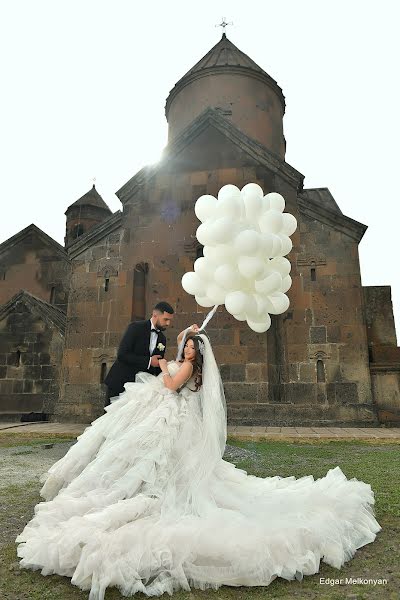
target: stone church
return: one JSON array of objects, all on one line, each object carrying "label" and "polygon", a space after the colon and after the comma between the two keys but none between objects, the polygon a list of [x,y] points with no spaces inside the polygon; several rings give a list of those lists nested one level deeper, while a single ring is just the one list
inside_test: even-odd
[{"label": "stone church", "polygon": [[174,358],[176,333],[193,322],[201,323],[207,311],[181,288],[181,278],[203,251],[195,236],[198,223],[194,213],[194,201],[205,192],[216,196],[222,186],[231,182],[239,187],[256,181],[266,193],[276,191],[284,196],[288,211],[299,220],[290,255],[293,284],[288,293],[291,303],[287,313],[272,317],[272,326],[266,334],[256,334],[221,308],[207,326],[225,386],[230,424],[367,426],[400,423],[400,352],[396,340],[390,286],[361,286],[358,246],[368,227],[343,214],[328,188],[303,188],[304,176],[284,160],[286,143],[283,131],[285,98],[277,82],[223,34],[222,39],[174,85],[164,106],[169,128],[168,144],[159,163],[138,171],[117,193],[122,209],[113,214],[94,187],[67,208],[64,247],[33,224],[0,244],[0,417],[4,420],[36,419],[87,422],[102,414],[105,394],[103,379],[115,357],[121,336],[130,321],[149,317],[154,304],[161,299],[170,302],[176,310],[173,328],[167,331],[168,358]]}]

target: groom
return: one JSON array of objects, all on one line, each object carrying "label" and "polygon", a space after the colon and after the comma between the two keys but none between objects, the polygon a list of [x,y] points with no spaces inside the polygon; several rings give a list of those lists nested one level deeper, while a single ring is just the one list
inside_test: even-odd
[{"label": "groom", "polygon": [[154,375],[160,374],[161,370],[159,366],[159,359],[164,357],[166,346],[166,338],[162,332],[169,327],[173,318],[174,310],[168,302],[160,302],[154,306],[151,318],[147,320],[130,323],[120,343],[116,360],[105,378],[104,382],[107,386],[107,394],[106,405],[110,405],[110,398],[117,396],[124,391],[124,383],[129,382],[134,382],[136,374],[140,371],[146,371]]}]

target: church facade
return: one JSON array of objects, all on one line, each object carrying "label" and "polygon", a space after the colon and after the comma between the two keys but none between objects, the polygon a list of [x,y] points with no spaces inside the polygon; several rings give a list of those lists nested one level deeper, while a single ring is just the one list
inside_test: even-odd
[{"label": "church facade", "polygon": [[305,189],[303,175],[285,161],[285,140],[283,132],[284,96],[276,81],[224,36],[172,89],[165,105],[169,131],[168,144],[159,163],[138,172],[117,192],[122,209],[113,214],[94,187],[67,209],[64,247],[32,224],[0,245],[0,419],[42,418],[57,421],[88,422],[102,414],[105,394],[103,380],[115,357],[119,341],[130,321],[148,317],[155,302],[165,299],[175,307],[174,325],[167,333],[169,358],[174,357],[176,333],[193,322],[201,323],[207,311],[182,289],[181,278],[203,251],[195,236],[198,223],[194,213],[195,200],[204,193],[216,195],[223,185],[258,183],[266,193],[275,191],[285,196],[286,210],[298,219],[298,229],[292,237],[290,307],[285,314],[273,316],[270,331],[258,335],[220,307],[207,328],[222,372],[230,424],[367,426],[400,423],[400,349],[397,345],[389,286],[362,287],[358,247],[367,227],[344,214],[327,188]]}]

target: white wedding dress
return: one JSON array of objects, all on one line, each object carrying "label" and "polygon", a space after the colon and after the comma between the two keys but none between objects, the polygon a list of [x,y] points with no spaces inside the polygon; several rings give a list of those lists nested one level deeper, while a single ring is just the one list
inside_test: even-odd
[{"label": "white wedding dress", "polygon": [[[71,577],[74,585],[90,591],[89,600],[103,600],[106,587],[117,586],[126,597],[140,591],[151,597],[193,587],[203,589],[223,586],[265,586],[278,576],[290,580],[318,572],[321,559],[338,569],[355,554],[356,549],[373,541],[380,528],[373,514],[374,497],[370,485],[354,479],[348,481],[339,467],[330,470],[325,477],[314,481],[313,476],[256,478],[222,459],[226,436],[226,416],[221,382],[211,347],[206,337],[202,336],[206,345],[202,389],[194,393],[191,379],[178,394],[163,386],[163,377],[140,373],[136,382],[125,384],[126,391],[106,409],[106,413],[89,426],[65,455],[41,479],[45,482],[40,494],[46,501],[36,505],[34,516],[17,539],[21,568],[40,569],[43,575],[56,574]],[[173,376],[180,366],[172,360],[167,366]]]}]

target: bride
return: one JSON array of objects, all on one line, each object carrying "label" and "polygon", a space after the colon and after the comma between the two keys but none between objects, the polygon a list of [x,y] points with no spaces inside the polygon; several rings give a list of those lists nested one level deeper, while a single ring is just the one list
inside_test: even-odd
[{"label": "bride", "polygon": [[321,560],[339,569],[359,548],[373,541],[380,529],[373,512],[374,497],[370,485],[354,479],[348,481],[339,467],[330,470],[325,477],[314,481],[313,476],[255,478],[222,459],[226,441],[226,410],[222,383],[208,336],[193,326],[179,335],[180,348],[177,361],[160,361],[162,373],[156,376],[139,372],[134,383],[127,383],[120,397],[106,408],[106,413],[91,424],[63,458],[53,465],[42,478],[41,496],[46,500],[36,506],[34,516],[17,539],[21,568],[40,569],[43,576],[55,573],[71,578],[72,584],[90,592],[89,600],[103,600],[107,586],[117,586],[125,597],[140,592],[153,596],[193,587],[217,589],[221,586],[266,586],[277,577],[290,580],[317,573]]}]

